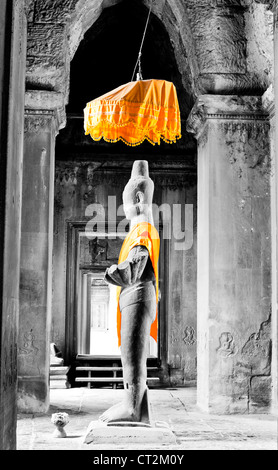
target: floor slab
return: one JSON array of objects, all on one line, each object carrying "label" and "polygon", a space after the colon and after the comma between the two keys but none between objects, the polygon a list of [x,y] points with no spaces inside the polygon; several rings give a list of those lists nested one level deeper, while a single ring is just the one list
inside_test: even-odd
[{"label": "floor slab", "polygon": [[[272,415],[209,415],[200,411],[196,405],[196,390],[191,388],[163,389],[156,389],[150,390],[150,398],[153,417],[155,421],[162,421],[168,424],[177,438],[176,444],[138,444],[130,442],[129,445],[122,445],[118,442],[106,444],[84,444],[84,438],[89,424],[96,419],[109,407],[121,401],[123,397],[123,390],[103,389],[75,388],[71,389],[52,389],[50,393],[51,405],[48,413],[31,415],[18,414],[17,439],[17,450],[113,450],[117,451],[132,450],[159,450],[163,451],[204,450],[277,450],[277,417]],[[53,438],[54,426],[51,421],[51,414],[59,411],[63,411],[69,413],[69,422],[66,427],[67,437],[62,439]]]}]

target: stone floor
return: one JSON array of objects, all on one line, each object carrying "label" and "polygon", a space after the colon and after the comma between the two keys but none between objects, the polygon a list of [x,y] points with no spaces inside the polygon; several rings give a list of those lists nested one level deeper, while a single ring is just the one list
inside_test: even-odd
[{"label": "stone floor", "polygon": [[[76,388],[63,390],[61,389],[51,390],[51,406],[47,415],[19,415],[17,431],[17,450],[24,450],[110,450],[119,451],[140,449],[141,450],[168,450],[172,452],[187,450],[277,450],[277,418],[269,415],[238,415],[228,416],[210,415],[200,412],[196,405],[196,390],[191,388],[164,389],[160,390],[154,389],[150,391],[151,404],[155,421],[167,421],[177,438],[177,444],[169,446],[155,445],[120,445],[116,443],[103,445],[88,445],[83,443],[84,436],[90,422],[98,419],[99,415],[110,406],[120,401],[123,395],[123,390]],[[52,436],[54,427],[51,421],[51,414],[58,411],[66,411],[69,415],[70,421],[66,427],[67,437],[63,439],[57,439]]]}]

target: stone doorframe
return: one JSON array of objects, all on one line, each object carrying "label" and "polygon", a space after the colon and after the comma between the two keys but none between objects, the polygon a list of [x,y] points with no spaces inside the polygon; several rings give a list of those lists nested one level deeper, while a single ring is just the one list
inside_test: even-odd
[{"label": "stone doorframe", "polygon": [[[77,294],[79,287],[79,275],[80,270],[84,270],[84,266],[79,266],[78,255],[80,237],[79,233],[84,231],[86,225],[89,220],[76,221],[68,220],[66,222],[66,288],[66,341],[65,358],[66,364],[70,364],[75,361],[77,353],[77,315],[78,303]],[[168,338],[167,333],[168,329],[167,306],[167,294],[169,290],[169,272],[161,267],[159,276],[160,288],[163,293],[159,307],[159,325],[158,348],[158,355],[157,366],[161,367],[164,382],[168,383],[169,372],[168,369]],[[167,266],[169,262],[169,240],[163,240],[161,244],[159,263],[160,266]],[[94,271],[101,269],[105,269],[111,265],[108,261],[98,266],[94,265],[85,268]]]}]

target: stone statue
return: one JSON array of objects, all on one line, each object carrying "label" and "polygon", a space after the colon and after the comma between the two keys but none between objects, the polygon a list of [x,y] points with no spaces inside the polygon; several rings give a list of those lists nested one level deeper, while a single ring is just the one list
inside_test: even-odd
[{"label": "stone statue", "polygon": [[147,374],[147,359],[150,335],[157,340],[158,265],[159,249],[159,236],[154,226],[152,210],[152,202],[154,187],[153,181],[149,178],[148,161],[134,161],[131,177],[123,192],[123,201],[126,217],[130,222],[130,230],[122,246],[118,265],[114,265],[105,271],[105,281],[118,286],[118,335],[122,361],[125,396],[123,402],[107,410],[98,420],[108,423],[120,421],[146,423],[150,422],[148,401]]},{"label": "stone statue", "polygon": [[60,350],[58,348],[55,343],[50,343],[50,366],[59,366],[64,364],[64,359],[62,358],[62,354]]}]

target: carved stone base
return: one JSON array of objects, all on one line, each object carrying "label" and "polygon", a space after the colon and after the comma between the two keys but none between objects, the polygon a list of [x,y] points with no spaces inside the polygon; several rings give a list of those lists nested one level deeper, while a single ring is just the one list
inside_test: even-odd
[{"label": "carved stone base", "polygon": [[50,369],[50,389],[66,389],[70,388],[70,383],[69,383],[67,374],[68,374],[70,367],[71,366],[51,366]]},{"label": "carved stone base", "polygon": [[166,423],[162,422],[156,422],[153,426],[142,423],[121,422],[108,424],[97,421],[92,421],[89,425],[85,436],[84,443],[89,444],[151,444],[170,445],[177,444],[175,435]]}]

